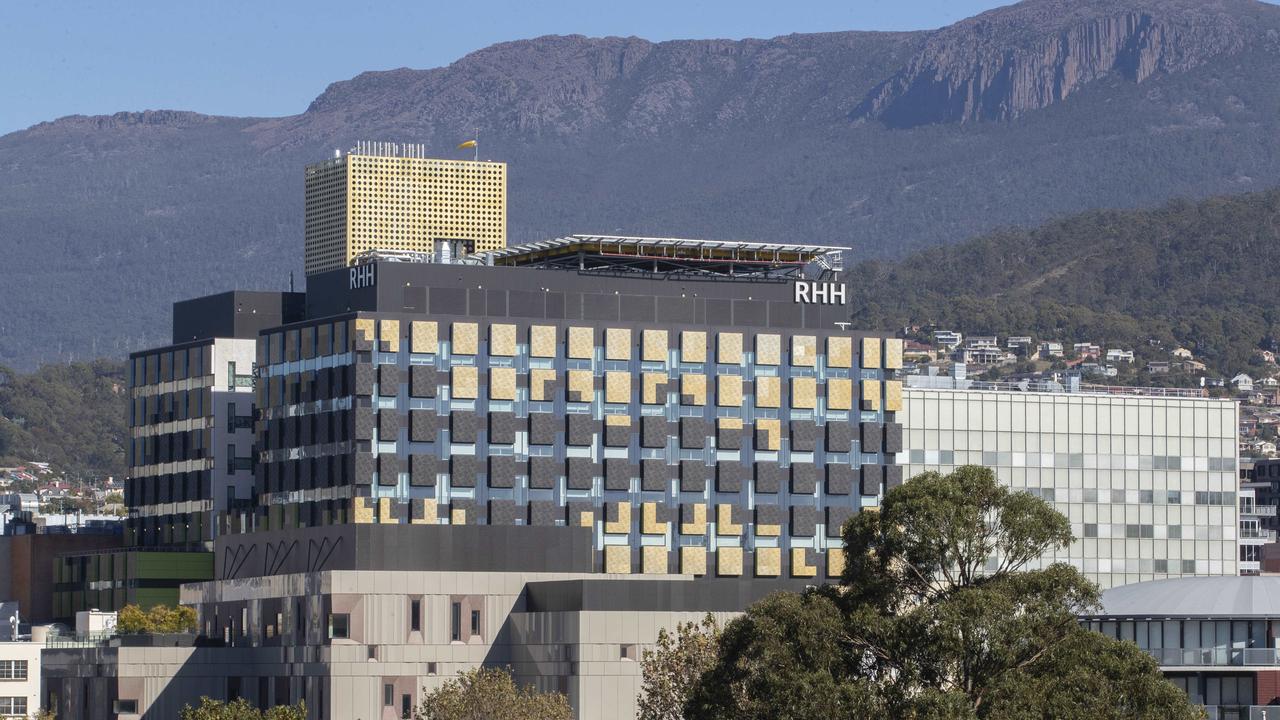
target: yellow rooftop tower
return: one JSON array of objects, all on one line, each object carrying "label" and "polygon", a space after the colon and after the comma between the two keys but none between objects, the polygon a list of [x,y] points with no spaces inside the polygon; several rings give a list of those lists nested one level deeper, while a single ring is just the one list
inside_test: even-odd
[{"label": "yellow rooftop tower", "polygon": [[428,158],[423,145],[363,142],[344,155],[305,167],[305,273],[310,275],[351,265],[357,256],[372,249],[434,253],[436,240],[445,240],[470,252],[506,248],[506,163]]}]

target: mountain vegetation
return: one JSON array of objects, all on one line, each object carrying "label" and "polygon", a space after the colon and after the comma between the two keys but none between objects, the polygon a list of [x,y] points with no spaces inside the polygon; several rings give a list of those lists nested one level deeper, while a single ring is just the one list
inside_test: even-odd
[{"label": "mountain vegetation", "polygon": [[1161,343],[1160,359],[1168,360],[1168,351],[1180,344],[1225,376],[1246,370],[1254,351],[1280,346],[1280,297],[1272,288],[1271,268],[1280,266],[1280,190],[1197,201],[1177,200],[1154,210],[1089,212],[1054,221],[1033,230],[1006,229],[952,246],[922,251],[897,262],[866,261],[852,270],[850,288],[856,326],[889,329],[911,324],[934,325],[973,334],[1020,335],[1150,351],[1149,339]]},{"label": "mountain vegetation", "polygon": [[65,365],[47,365],[27,375],[0,366],[0,464],[14,464],[31,460],[49,462],[59,471],[72,477],[88,480],[109,476],[123,479],[126,463],[125,448],[127,440],[127,384],[123,362],[99,360]]},{"label": "mountain vegetation", "polygon": [[26,370],[43,363],[110,355],[164,342],[168,302],[231,288],[284,289],[292,272],[302,277],[302,167],[362,140],[417,142],[444,156],[478,128],[481,156],[509,162],[509,233],[512,243],[583,232],[824,243],[849,247],[859,259],[894,260],[921,249],[1095,208],[1149,207],[1171,199],[1262,190],[1280,181],[1280,8],[1251,0],[1027,0],[931,32],[834,32],[763,39],[650,42],[636,38],[545,37],[493,45],[440,69],[369,72],[329,86],[302,114],[281,118],[228,118],[165,110],[61,118],[0,138],[0,282],[6,301],[0,317],[0,363]]}]

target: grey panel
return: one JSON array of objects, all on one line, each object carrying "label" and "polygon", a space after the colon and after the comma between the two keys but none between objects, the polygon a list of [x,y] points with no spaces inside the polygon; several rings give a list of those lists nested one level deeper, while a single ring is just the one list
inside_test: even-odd
[{"label": "grey panel", "polygon": [[884,452],[894,454],[901,452],[903,448],[903,426],[899,423],[886,423],[884,435]]},{"label": "grey panel", "polygon": [[513,413],[505,412],[491,412],[488,417],[489,436],[487,440],[491,443],[504,444],[513,444],[518,426],[518,422]]},{"label": "grey panel", "polygon": [[856,509],[849,507],[842,507],[830,506],[825,509],[825,535],[830,538],[841,537],[844,523],[856,513]]},{"label": "grey panel", "polygon": [[825,450],[829,452],[852,452],[853,431],[854,427],[852,423],[845,421],[828,421],[826,425],[826,439]]},{"label": "grey panel", "polygon": [[624,426],[608,425],[606,422],[604,434],[604,445],[611,447],[629,447],[632,430],[632,426]]},{"label": "grey panel", "polygon": [[529,505],[529,516],[528,521],[529,525],[552,526],[564,520],[564,510],[555,501],[532,501]]},{"label": "grey panel", "polygon": [[393,453],[383,453],[378,456],[379,485],[386,486],[393,486],[397,484],[401,465],[399,458]]},{"label": "grey panel", "polygon": [[530,435],[530,443],[538,445],[556,445],[556,438],[560,427],[560,423],[555,415],[548,413],[531,413],[529,417]]},{"label": "grey panel", "polygon": [[431,410],[410,410],[410,440],[416,442],[436,442],[438,435],[438,430],[440,423],[438,416]]},{"label": "grey panel", "polygon": [[790,446],[792,450],[807,452],[816,451],[818,441],[822,434],[822,428],[811,421],[791,421],[790,426]]},{"label": "grey panel", "polygon": [[861,494],[866,496],[879,495],[883,481],[883,466],[877,465],[863,465],[861,468]]},{"label": "grey panel", "polygon": [[630,479],[638,474],[638,468],[626,458],[608,458],[604,460],[605,484],[605,490],[612,490],[626,491],[630,489]]},{"label": "grey panel", "polygon": [[421,487],[435,487],[437,475],[445,470],[445,462],[434,455],[411,455],[410,460],[410,485]]},{"label": "grey panel", "polygon": [[792,537],[811,537],[815,535],[818,518],[818,508],[810,506],[791,506],[790,511],[790,523],[789,532]]},{"label": "grey panel", "polygon": [[791,481],[790,490],[792,494],[807,495],[812,495],[816,492],[819,473],[819,467],[810,463],[791,463]]},{"label": "grey panel", "polygon": [[680,505],[680,523],[685,524],[690,524],[696,521],[695,508],[703,505],[700,503],[696,503],[692,504],[686,503]]},{"label": "grey panel", "polygon": [[432,366],[420,365],[412,365],[410,369],[410,396],[424,398],[431,398],[436,396],[436,390],[438,382],[436,368]]},{"label": "grey panel", "polygon": [[755,509],[754,514],[755,516],[754,520],[756,525],[776,525],[780,526],[785,524],[786,516],[786,509],[782,506],[774,504],[758,504]]},{"label": "grey panel", "polygon": [[600,474],[600,467],[589,458],[579,458],[575,457],[567,459],[567,473],[568,489],[585,490],[592,488],[593,478]]},{"label": "grey panel", "polygon": [[376,465],[376,457],[368,453],[356,453],[354,456],[354,484],[359,485],[370,485],[372,482],[372,476],[375,471]]},{"label": "grey panel", "polygon": [[374,366],[368,363],[358,363],[354,366],[355,370],[355,377],[354,394],[362,396],[371,396],[376,375]]},{"label": "grey panel", "polygon": [[569,445],[582,446],[591,446],[594,441],[594,436],[601,422],[594,419],[591,415],[574,413],[566,416],[566,440]]},{"label": "grey panel", "polygon": [[886,492],[900,486],[903,482],[903,467],[896,465],[888,465],[884,467],[885,485]]},{"label": "grey panel", "polygon": [[647,448],[662,448],[666,446],[668,437],[672,434],[672,428],[663,416],[643,416],[641,420],[641,446]]},{"label": "grey panel", "polygon": [[831,495],[848,495],[852,493],[855,480],[855,470],[850,466],[842,464],[828,464],[826,468],[826,494]]},{"label": "grey panel", "polygon": [[474,443],[478,441],[478,437],[480,425],[480,418],[475,412],[465,411],[459,411],[450,413],[450,441],[457,443]]},{"label": "grey panel", "polygon": [[486,507],[481,505],[476,501],[471,499],[457,498],[450,501],[450,509],[462,509],[466,511],[466,516],[465,523],[468,525],[474,525],[481,524],[480,511]]},{"label": "grey panel", "polygon": [[875,422],[860,422],[861,438],[861,448],[864,453],[872,453],[879,452],[883,442],[883,435],[882,424]]},{"label": "grey panel", "polygon": [[733,461],[720,461],[716,467],[716,492],[731,493],[742,491],[744,479],[748,476],[748,471],[741,462]]},{"label": "grey panel", "polygon": [[567,520],[567,525],[577,527],[581,512],[594,511],[595,509],[592,501],[569,501],[566,506]]},{"label": "grey panel", "polygon": [[529,472],[526,461],[517,461],[515,457],[507,455],[491,455],[488,459],[488,485],[492,488],[511,488],[515,486],[515,479],[517,475],[525,475]]},{"label": "grey panel", "polygon": [[564,473],[565,464],[549,456],[535,456],[530,458],[530,487],[534,489],[554,489],[558,480]]},{"label": "grey panel", "polygon": [[642,491],[666,491],[669,486],[674,467],[667,464],[665,460],[647,459],[641,461],[642,471]]},{"label": "grey panel", "polygon": [[679,422],[680,438],[680,447],[686,449],[703,449],[706,445],[706,439],[710,432],[710,425],[704,418],[682,417]]},{"label": "grey panel", "polygon": [[525,506],[519,506],[512,500],[500,500],[490,500],[488,504],[488,521],[490,525],[516,525],[518,520],[524,520]]},{"label": "grey panel", "polygon": [[754,490],[758,493],[779,493],[788,472],[775,462],[759,462],[754,464],[755,474]]},{"label": "grey panel", "polygon": [[716,432],[717,442],[717,447],[723,449],[737,450],[742,448],[742,440],[745,430],[740,428],[724,428],[718,427]]},{"label": "grey panel", "polygon": [[397,395],[400,382],[400,370],[396,365],[388,364],[383,364],[378,366],[378,373],[379,395],[384,396],[392,397]]},{"label": "grey panel", "polygon": [[481,471],[482,465],[480,457],[464,455],[453,455],[450,460],[450,486],[455,487],[475,487],[477,483],[477,476]]},{"label": "grey panel", "polygon": [[680,492],[704,492],[713,469],[700,460],[682,460],[679,467],[680,479]]},{"label": "grey panel", "polygon": [[393,409],[384,409],[377,413],[378,425],[378,432],[380,440],[384,442],[395,441],[398,435],[401,424],[401,417],[397,411]]}]

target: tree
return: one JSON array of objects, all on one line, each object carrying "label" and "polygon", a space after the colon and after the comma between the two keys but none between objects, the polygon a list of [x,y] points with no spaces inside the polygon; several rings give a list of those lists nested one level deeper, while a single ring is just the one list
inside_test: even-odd
[{"label": "tree", "polygon": [[197,628],[197,617],[194,609],[187,606],[170,607],[162,605],[155,605],[145,612],[135,604],[128,604],[117,613],[117,631],[127,634],[140,634],[181,633],[194,632]]},{"label": "tree", "polygon": [[879,512],[861,512],[844,526],[846,565],[840,586],[769,597],[725,627],[715,664],[699,680],[684,705],[687,719],[790,720],[822,714],[829,717],[964,718],[999,720],[1028,717],[1081,718],[1201,718],[1184,694],[1162,677],[1155,662],[1130,643],[1121,643],[1080,627],[1078,616],[1097,607],[1099,590],[1072,567],[1059,563],[1040,570],[1026,570],[1031,561],[1073,541],[1067,520],[1039,498],[1003,487],[988,469],[969,466],[945,476],[928,472],[887,493]]},{"label": "tree", "polygon": [[305,701],[300,701],[297,705],[287,706],[276,706],[263,711],[258,709],[241,697],[230,701],[224,702],[201,696],[199,706],[194,708],[187,704],[180,712],[178,720],[306,720],[307,716]]},{"label": "tree", "polygon": [[497,668],[479,668],[460,672],[457,677],[448,681],[441,687],[427,694],[416,709],[415,720],[515,720],[572,720],[573,712],[566,697],[560,693],[541,693],[531,686],[518,687],[508,670]]},{"label": "tree", "polygon": [[638,702],[637,720],[681,720],[685,701],[703,673],[713,666],[722,629],[714,617],[709,612],[700,623],[679,623],[674,634],[664,629],[660,630],[655,649],[644,651],[641,665],[642,689]]}]

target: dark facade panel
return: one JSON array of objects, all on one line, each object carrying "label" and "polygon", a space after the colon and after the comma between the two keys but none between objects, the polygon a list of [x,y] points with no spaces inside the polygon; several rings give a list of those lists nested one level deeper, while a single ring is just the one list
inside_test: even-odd
[{"label": "dark facade panel", "polygon": [[861,494],[867,496],[878,495],[881,489],[884,477],[883,466],[877,465],[863,465],[861,468]]},{"label": "dark facade panel", "polygon": [[397,484],[401,465],[399,458],[393,453],[383,453],[378,455],[378,461],[379,485],[388,486],[393,486]]},{"label": "dark facade panel", "polygon": [[433,455],[411,455],[410,460],[410,485],[420,487],[432,487],[436,485],[437,475],[446,471],[446,463],[441,459]]},{"label": "dark facade panel", "polygon": [[826,468],[826,495],[852,495],[855,479],[855,470],[851,466],[842,464],[828,464]]},{"label": "dark facade panel", "polygon": [[410,396],[420,398],[432,398],[436,396],[438,382],[437,371],[435,367],[422,365],[412,365],[409,370],[410,378]]},{"label": "dark facade panel", "polygon": [[524,520],[525,506],[519,506],[512,500],[490,500],[488,504],[488,521],[490,525],[516,525],[518,520]]},{"label": "dark facade panel", "polygon": [[810,463],[791,463],[791,484],[790,489],[791,493],[799,495],[812,495],[816,492],[819,473],[819,467]]},{"label": "dark facade panel", "polygon": [[825,450],[829,452],[852,452],[853,431],[853,423],[842,421],[828,421],[825,427],[826,431]]},{"label": "dark facade panel", "polygon": [[528,524],[542,526],[553,526],[564,520],[564,509],[553,501],[532,501],[529,505],[529,515]]},{"label": "dark facade panel", "polygon": [[843,525],[858,511],[852,507],[838,506],[830,506],[825,508],[825,535],[829,538],[834,538],[841,537]]},{"label": "dark facade panel", "polygon": [[612,425],[605,423],[604,444],[609,447],[629,447],[633,428],[629,425]]},{"label": "dark facade panel", "polygon": [[569,489],[584,490],[591,489],[594,477],[600,475],[600,467],[589,458],[572,457],[567,459],[567,480]]},{"label": "dark facade panel", "polygon": [[900,486],[903,482],[903,476],[904,470],[902,466],[896,465],[884,465],[885,487],[886,492]]},{"label": "dark facade panel", "polygon": [[527,462],[518,460],[512,455],[491,455],[488,459],[488,485],[492,488],[511,488],[515,486],[515,478],[519,475],[527,475],[528,471]]},{"label": "dark facade panel", "polygon": [[665,491],[669,485],[675,468],[667,464],[664,460],[647,459],[641,461],[642,471],[642,491]]},{"label": "dark facade panel", "polygon": [[379,396],[392,397],[397,396],[399,387],[401,374],[399,369],[396,365],[388,364],[378,365],[378,374]]},{"label": "dark facade panel", "polygon": [[549,456],[532,456],[530,460],[530,488],[535,489],[554,489],[559,478],[564,474],[565,464]]},{"label": "dark facade panel", "polygon": [[394,409],[384,409],[377,414],[379,439],[384,442],[395,441],[398,435],[401,424],[401,417]]},{"label": "dark facade panel", "polygon": [[630,482],[631,478],[639,475],[638,468],[626,458],[608,458],[604,460],[605,482],[605,489],[613,491],[626,491],[630,489]]},{"label": "dark facade panel", "polygon": [[816,451],[818,441],[822,434],[822,428],[811,421],[791,421],[790,426],[790,445],[792,450],[806,452]]},{"label": "dark facade panel", "polygon": [[441,420],[432,410],[410,410],[410,440],[416,442],[436,442],[441,424]]},{"label": "dark facade panel", "polygon": [[704,492],[713,469],[700,460],[682,460],[679,467],[680,479],[680,492],[695,492],[700,493]]},{"label": "dark facade panel", "polygon": [[903,448],[903,426],[899,423],[886,423],[885,427],[884,448],[885,452],[891,454],[902,452]]},{"label": "dark facade panel", "polygon": [[754,464],[755,474],[754,488],[756,493],[775,494],[779,492],[786,477],[786,470],[776,463],[772,462],[759,462]]},{"label": "dark facade panel", "polygon": [[666,446],[667,438],[673,434],[672,429],[664,416],[642,416],[641,421],[641,446],[647,448],[662,448]]},{"label": "dark facade panel", "polygon": [[860,427],[861,437],[860,437],[862,453],[872,453],[879,452],[883,444],[883,427],[880,423],[874,422],[861,422]]},{"label": "dark facade panel", "polygon": [[790,511],[790,517],[789,532],[792,537],[811,537],[815,536],[818,519],[818,508],[810,506],[791,506]]},{"label": "dark facade panel", "polygon": [[516,432],[521,422],[515,418],[514,413],[504,412],[490,412],[488,419],[488,442],[499,444],[514,444]]},{"label": "dark facade panel", "polygon": [[530,443],[537,445],[556,445],[556,438],[561,425],[554,414],[546,413],[529,413],[529,427]]},{"label": "dark facade panel", "polygon": [[732,428],[718,427],[716,432],[717,442],[717,447],[722,449],[735,450],[741,449],[743,436],[746,431],[741,428]]},{"label": "dark facade panel", "polygon": [[453,455],[450,460],[450,486],[457,487],[470,488],[477,486],[477,476],[481,473],[482,462],[480,457],[466,455]]},{"label": "dark facade panel", "polygon": [[733,461],[720,461],[716,467],[716,491],[723,493],[735,493],[742,491],[744,479],[749,476],[749,471],[741,462]]},{"label": "dark facade panel", "polygon": [[593,444],[595,434],[598,430],[600,422],[590,415],[574,413],[566,415],[566,440],[569,445],[580,446],[589,446]]},{"label": "dark facade panel", "polygon": [[707,436],[711,435],[710,425],[704,418],[682,417],[679,422],[680,436],[680,446],[684,449],[701,449],[705,447]]}]

